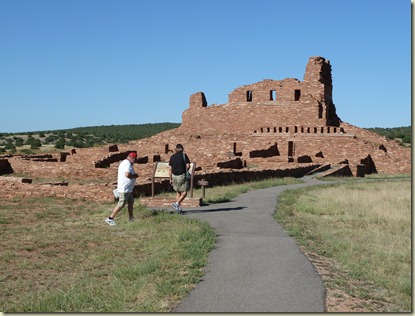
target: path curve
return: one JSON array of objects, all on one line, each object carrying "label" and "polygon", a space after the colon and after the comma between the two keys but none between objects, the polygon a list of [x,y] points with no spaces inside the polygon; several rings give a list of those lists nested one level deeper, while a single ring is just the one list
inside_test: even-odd
[{"label": "path curve", "polygon": [[300,184],[288,185],[250,191],[240,195],[229,202],[204,206],[197,209],[191,209],[185,210],[184,216],[206,221],[215,229],[217,237],[215,248],[210,254],[203,278],[189,294],[172,312],[325,312],[325,291],[320,277],[312,264],[299,249],[296,243],[281,227],[274,218],[278,195],[285,190],[326,183],[307,176],[302,178],[305,182]]}]

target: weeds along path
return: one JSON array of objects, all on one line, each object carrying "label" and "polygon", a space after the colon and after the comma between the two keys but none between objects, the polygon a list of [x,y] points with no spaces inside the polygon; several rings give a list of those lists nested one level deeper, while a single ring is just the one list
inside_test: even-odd
[{"label": "weeds along path", "polygon": [[205,275],[202,280],[188,296],[175,308],[172,312],[325,312],[325,291],[320,277],[311,263],[300,250],[295,242],[274,219],[278,195],[284,190],[329,183],[316,180],[310,177],[303,177],[304,183],[256,190],[241,194],[230,202],[210,205],[195,209],[188,209],[184,216],[206,221],[215,229],[217,236],[216,246],[209,256],[209,262],[205,269]]}]

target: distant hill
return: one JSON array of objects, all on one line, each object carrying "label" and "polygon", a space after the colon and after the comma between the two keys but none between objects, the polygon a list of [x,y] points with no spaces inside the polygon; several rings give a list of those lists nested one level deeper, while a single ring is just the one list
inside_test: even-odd
[{"label": "distant hill", "polygon": [[102,126],[81,127],[69,129],[37,131],[24,133],[0,133],[0,153],[16,153],[18,152],[26,154],[35,153],[47,150],[62,149],[69,147],[84,148],[116,143],[118,144],[125,143],[132,140],[136,140],[150,137],[161,132],[179,127],[180,123],[163,122],[165,123],[157,123]]},{"label": "distant hill", "polygon": [[[161,132],[179,127],[181,123],[173,123],[166,122],[162,123],[157,123],[102,126],[80,127],[71,129],[38,131],[22,133],[0,133],[0,154],[5,153],[18,153],[29,154],[47,151],[61,150],[67,147],[84,148],[116,143],[116,144],[127,143],[128,141],[141,139],[150,137]],[[411,146],[412,140],[412,132],[411,125],[407,127],[385,128],[365,128],[368,130],[391,139],[396,139],[404,146]]]},{"label": "distant hill", "polygon": [[413,127],[410,126],[406,127],[384,128],[377,128],[379,127],[371,128],[365,128],[368,130],[376,133],[389,139],[394,139],[398,141],[403,145],[408,143],[408,145],[412,143],[412,128]]}]

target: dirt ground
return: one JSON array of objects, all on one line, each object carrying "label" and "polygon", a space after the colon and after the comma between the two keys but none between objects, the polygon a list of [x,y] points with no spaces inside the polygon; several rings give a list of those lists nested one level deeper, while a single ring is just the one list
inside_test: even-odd
[{"label": "dirt ground", "polygon": [[302,248],[303,253],[309,258],[322,278],[326,288],[326,312],[385,312],[386,307],[386,303],[370,299],[366,300],[355,297],[338,288],[332,288],[327,286],[327,284],[335,284],[335,281],[340,279],[348,284],[347,288],[355,289],[363,286],[363,283],[352,280],[343,273],[336,269],[337,264],[333,261],[313,253],[308,253]]}]

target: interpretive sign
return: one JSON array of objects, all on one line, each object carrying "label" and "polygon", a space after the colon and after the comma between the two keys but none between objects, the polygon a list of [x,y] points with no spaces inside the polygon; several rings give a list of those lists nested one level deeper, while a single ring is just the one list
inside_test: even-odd
[{"label": "interpretive sign", "polygon": [[159,178],[169,178],[169,166],[168,162],[158,162],[156,165],[156,169],[154,175],[154,177]]}]

